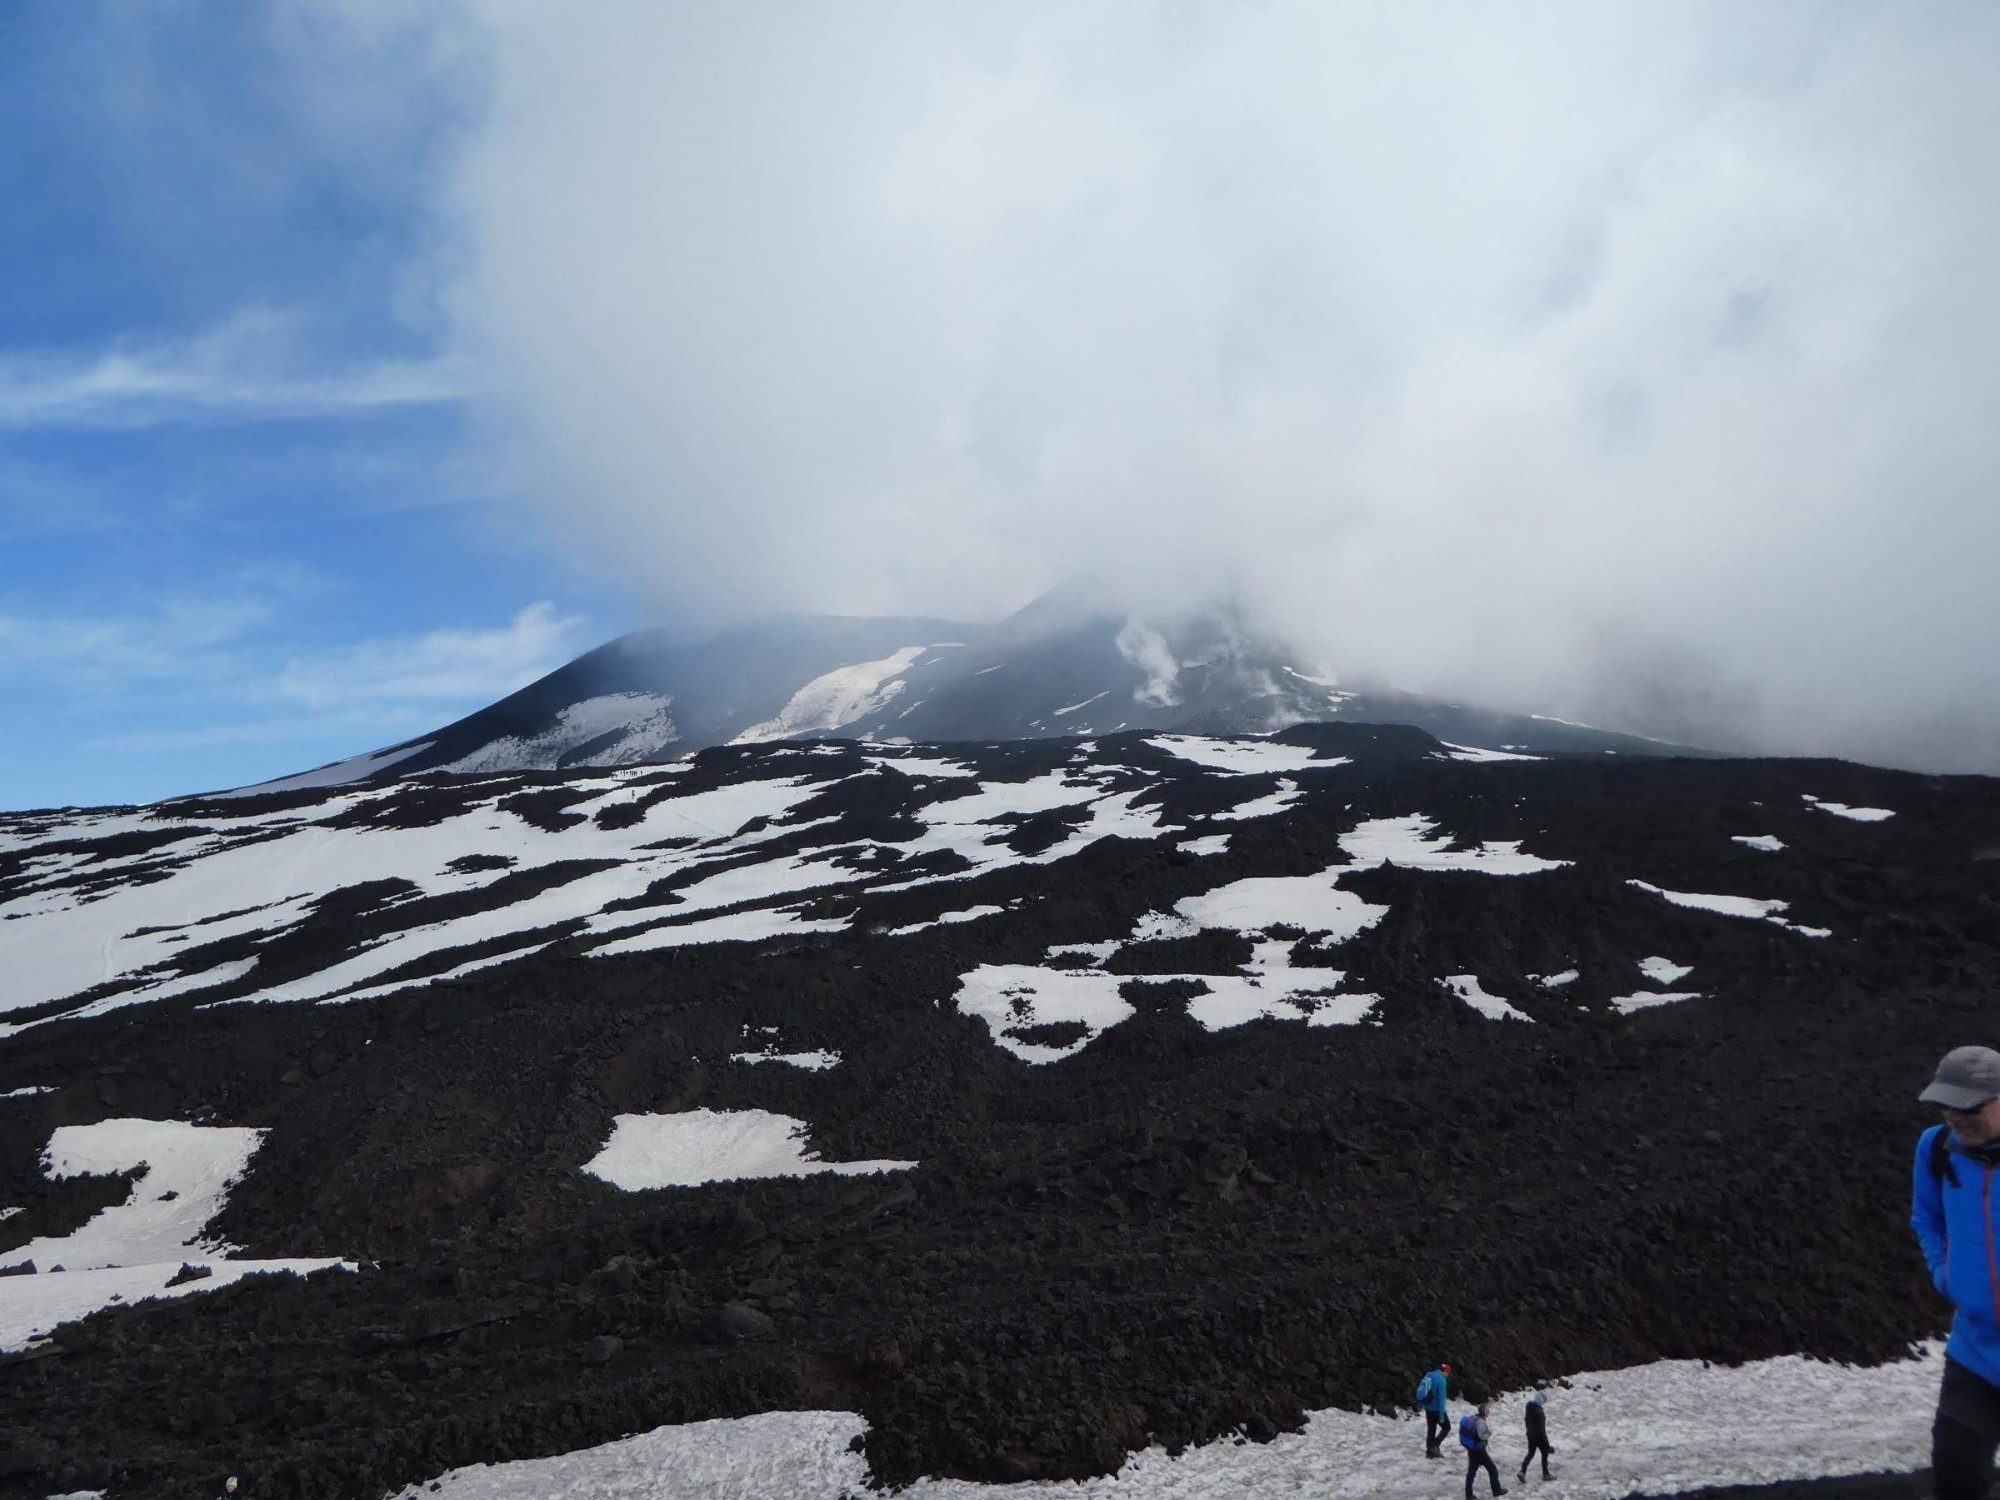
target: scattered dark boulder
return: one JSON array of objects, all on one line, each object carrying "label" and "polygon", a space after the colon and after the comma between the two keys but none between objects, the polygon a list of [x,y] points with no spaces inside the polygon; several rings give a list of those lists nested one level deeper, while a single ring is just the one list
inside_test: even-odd
[{"label": "scattered dark boulder", "polygon": [[721,1305],[710,1318],[710,1330],[719,1342],[736,1343],[776,1337],[777,1327],[773,1319],[758,1309],[740,1301],[734,1301]]}]

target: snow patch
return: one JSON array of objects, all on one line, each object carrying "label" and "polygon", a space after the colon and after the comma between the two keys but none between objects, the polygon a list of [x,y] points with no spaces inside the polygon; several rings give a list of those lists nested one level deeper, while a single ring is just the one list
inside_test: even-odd
[{"label": "snow patch", "polygon": [[1241,821],[1275,815],[1292,807],[1299,799],[1299,791],[1292,781],[1281,779],[1275,791],[1260,798],[1256,798],[1224,811],[1209,815],[1209,821]]},{"label": "snow patch", "polygon": [[625,1191],[761,1178],[796,1177],[821,1174],[866,1175],[913,1168],[916,1162],[890,1160],[826,1162],[805,1147],[806,1123],[762,1110],[716,1111],[703,1108],[673,1114],[618,1114],[605,1147],[581,1169]]},{"label": "snow patch", "polygon": [[1351,857],[1353,869],[1367,869],[1390,863],[1406,868],[1425,870],[1470,870],[1492,875],[1524,875],[1566,867],[1570,861],[1541,858],[1521,852],[1520,841],[1489,841],[1472,850],[1454,850],[1452,835],[1430,836],[1437,823],[1421,813],[1398,818],[1367,820],[1340,839],[1341,848]]},{"label": "snow patch", "polygon": [[1778,852],[1787,847],[1777,837],[1770,835],[1758,835],[1756,836],[1731,836],[1733,841],[1751,848],[1766,852]]},{"label": "snow patch", "polygon": [[1702,998],[1698,992],[1666,992],[1646,991],[1613,998],[1608,1002],[1619,1014],[1624,1015],[1666,1004]]},{"label": "snow patch", "polygon": [[895,938],[943,925],[979,919],[987,916],[1004,914],[1005,908],[992,905],[980,905],[969,908],[945,912],[931,920],[888,930],[886,934]]},{"label": "snow patch", "polygon": [[1462,974],[1447,977],[1445,982],[1465,1003],[1489,1019],[1498,1020],[1514,1020],[1532,1023],[1533,1019],[1513,1006],[1503,998],[1485,992],[1476,975]]},{"label": "snow patch", "polygon": [[[0,1352],[23,1348],[60,1325],[116,1303],[214,1290],[247,1275],[281,1272],[301,1274],[347,1264],[333,1259],[229,1261],[229,1246],[202,1240],[203,1233],[262,1141],[262,1129],[204,1126],[181,1122],[122,1118],[55,1129],[43,1158],[43,1170],[51,1179],[141,1170],[125,1202],[103,1209],[69,1235],[39,1237],[5,1255],[7,1264],[35,1263],[36,1274],[0,1277]],[[169,1288],[166,1283],[188,1262],[210,1266],[211,1276]]]},{"label": "snow patch", "polygon": [[670,712],[672,698],[643,692],[622,692],[584,699],[563,708],[552,726],[531,736],[502,736],[444,767],[449,771],[471,774],[533,769],[558,764],[567,754],[609,734],[618,738],[577,764],[598,767],[629,765],[656,756],[679,737]]},{"label": "snow patch", "polygon": [[1649,981],[1657,985],[1671,984],[1692,971],[1692,966],[1678,964],[1667,958],[1655,955],[1640,961],[1638,965]]},{"label": "snow patch", "polygon": [[731,1054],[731,1060],[748,1064],[779,1063],[810,1071],[826,1071],[838,1066],[841,1061],[841,1053],[822,1049],[816,1051],[792,1053],[762,1052],[747,1052]]},{"label": "snow patch", "polygon": [[1850,820],[1862,822],[1880,822],[1896,816],[1892,810],[1872,807],[1857,807],[1820,799],[1808,794],[1802,794],[1803,799],[1809,806]]},{"label": "snow patch", "polygon": [[1061,717],[1074,713],[1107,696],[1111,690],[1107,689],[1077,703],[1057,708],[1053,712],[1052,717]]},{"label": "snow patch", "polygon": [[[955,1002],[960,1012],[984,1020],[995,1042],[1030,1064],[1050,1063],[1078,1052],[1104,1030],[1129,1018],[1135,1011],[1117,992],[1125,977],[1088,970],[1053,970],[1035,965],[983,965],[960,978]],[[1025,1028],[1074,1022],[1084,1028],[1081,1035],[1067,1042],[1036,1041],[1019,1035]]]},{"label": "snow patch", "polygon": [[52,1179],[143,1170],[124,1203],[101,1210],[84,1225],[67,1235],[34,1239],[6,1256],[10,1264],[26,1258],[43,1267],[59,1263],[74,1271],[174,1260],[191,1250],[220,1257],[233,1247],[200,1241],[203,1229],[221,1208],[230,1187],[240,1179],[265,1132],[254,1128],[201,1126],[181,1122],[120,1118],[89,1125],[56,1127],[43,1157],[43,1171]]},{"label": "snow patch", "polygon": [[775,717],[745,729],[730,743],[738,744],[786,738],[837,728],[881,710],[905,687],[900,677],[929,646],[904,646],[885,659],[840,667],[813,679],[795,693]]},{"label": "snow patch", "polygon": [[1185,898],[1175,904],[1175,912],[1195,928],[1219,927],[1254,933],[1278,924],[1297,927],[1338,944],[1379,923],[1390,908],[1368,902],[1335,884],[1341,866],[1315,876],[1255,877],[1233,882],[1202,895]]},{"label": "snow patch", "polygon": [[1678,906],[1739,918],[1766,920],[1803,936],[1823,938],[1831,935],[1831,929],[1810,927],[1790,922],[1781,914],[1788,909],[1789,903],[1781,900],[1670,891],[1637,879],[1628,879],[1627,884],[1656,895]]},{"label": "snow patch", "polygon": [[1351,763],[1348,757],[1316,759],[1310,747],[1278,743],[1262,739],[1222,739],[1162,734],[1148,739],[1143,743],[1187,761],[1227,773],[1246,774],[1293,772],[1334,768]]},{"label": "snow patch", "polygon": [[1503,750],[1461,745],[1450,742],[1440,742],[1445,744],[1447,753],[1442,758],[1474,763],[1488,763],[1512,761],[1539,761],[1546,758],[1530,754],[1512,753]]}]

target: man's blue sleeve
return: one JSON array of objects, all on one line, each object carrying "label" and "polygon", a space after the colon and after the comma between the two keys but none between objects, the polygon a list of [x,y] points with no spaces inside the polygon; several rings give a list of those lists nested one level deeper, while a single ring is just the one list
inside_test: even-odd
[{"label": "man's blue sleeve", "polygon": [[1947,1127],[1939,1125],[1924,1133],[1919,1139],[1913,1165],[1911,1225],[1918,1239],[1937,1290],[1944,1293],[1948,1251],[1948,1238],[1944,1213],[1942,1182],[1931,1170],[1929,1160],[1933,1135]]}]

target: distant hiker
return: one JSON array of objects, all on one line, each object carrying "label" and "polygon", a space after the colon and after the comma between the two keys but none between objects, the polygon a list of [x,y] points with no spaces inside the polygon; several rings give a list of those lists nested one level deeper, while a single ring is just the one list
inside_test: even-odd
[{"label": "distant hiker", "polygon": [[1438,1368],[1425,1375],[1416,1390],[1416,1402],[1426,1415],[1426,1456],[1435,1459],[1442,1458],[1441,1443],[1450,1430],[1448,1411],[1448,1380],[1451,1370],[1449,1363],[1441,1363]]},{"label": "distant hiker", "polygon": [[1520,1467],[1519,1480],[1524,1483],[1530,1462],[1539,1451],[1541,1457],[1542,1476],[1545,1480],[1553,1477],[1547,1461],[1554,1451],[1548,1441],[1544,1395],[1539,1391],[1529,1397],[1525,1410],[1526,1434],[1528,1449]]},{"label": "distant hiker", "polygon": [[223,1487],[221,1500],[229,1500],[237,1494],[238,1488],[238,1480],[236,1476],[228,1476]]},{"label": "distant hiker", "polygon": [[2000,1249],[2000,1204],[1995,1200],[1996,1168],[2000,1168],[2000,1052],[1981,1046],[1961,1046],[1946,1054],[1919,1100],[1942,1107],[1946,1121],[1922,1133],[1915,1154],[1911,1221],[1929,1267],[1934,1286],[1956,1305],[1931,1436],[1936,1500],[1984,1500],[2000,1440],[2000,1277],[1993,1272]]},{"label": "distant hiker", "polygon": [[1468,1463],[1465,1481],[1465,1500],[1472,1500],[1475,1478],[1482,1465],[1487,1474],[1492,1495],[1497,1496],[1507,1493],[1498,1478],[1497,1470],[1488,1450],[1490,1431],[1487,1419],[1488,1405],[1480,1402],[1475,1413],[1462,1418],[1459,1425],[1459,1442],[1467,1450]]}]

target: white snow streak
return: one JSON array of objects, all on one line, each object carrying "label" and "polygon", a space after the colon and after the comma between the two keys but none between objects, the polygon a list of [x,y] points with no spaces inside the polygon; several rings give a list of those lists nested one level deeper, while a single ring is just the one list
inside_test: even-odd
[{"label": "white snow streak", "polygon": [[1204,767],[1229,773],[1248,774],[1324,770],[1350,764],[1348,757],[1316,758],[1312,747],[1284,744],[1262,739],[1220,739],[1160,734],[1145,741],[1148,745]]},{"label": "white snow streak", "polygon": [[1862,822],[1880,822],[1896,816],[1892,810],[1872,807],[1856,807],[1820,799],[1808,794],[1801,794],[1805,802],[1812,807],[1850,820]]},{"label": "white snow streak", "polygon": [[1513,1020],[1533,1023],[1533,1019],[1513,1006],[1503,998],[1486,992],[1475,975],[1461,974],[1446,977],[1445,982],[1467,1005],[1491,1020]]},{"label": "white snow streak", "polygon": [[899,676],[929,649],[926,645],[904,646],[885,659],[841,667],[817,677],[796,692],[775,717],[744,729],[731,743],[745,743],[790,738],[809,733],[835,729],[880,710],[904,688]]}]

